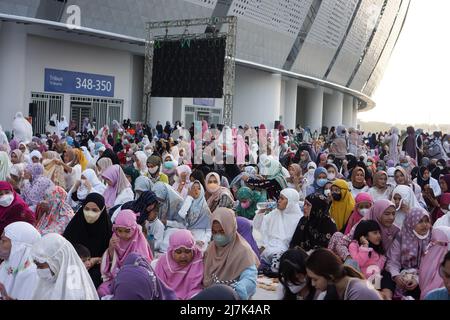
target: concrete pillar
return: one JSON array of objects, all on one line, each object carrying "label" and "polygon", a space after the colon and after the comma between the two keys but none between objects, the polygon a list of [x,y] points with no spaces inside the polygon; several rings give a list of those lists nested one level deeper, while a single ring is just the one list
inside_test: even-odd
[{"label": "concrete pillar", "polygon": [[343,113],[342,117],[343,123],[345,126],[350,127],[352,126],[353,110],[353,105],[354,105],[353,101],[353,97],[348,95],[344,95],[343,108]]},{"label": "concrete pillar", "polygon": [[173,117],[173,110],[174,98],[164,98],[152,97],[151,100],[150,113],[150,117],[149,121],[154,127],[159,120],[164,127],[166,121],[170,121],[173,125],[174,120]]},{"label": "concrete pillar", "polygon": [[304,107],[303,126],[311,128],[311,132],[317,131],[320,132],[322,125],[324,91],[323,87],[318,87],[314,89],[307,89],[305,95],[304,103]]},{"label": "concrete pillar", "polygon": [[342,92],[337,91],[333,91],[333,94],[324,96],[323,113],[323,125],[329,128],[333,126],[342,125],[343,103],[344,96]]},{"label": "concrete pillar", "polygon": [[352,127],[357,128],[358,121],[357,117],[358,113],[358,100],[356,99],[354,99],[353,109],[352,116]]},{"label": "concrete pillar", "polygon": [[297,99],[297,81],[293,80],[287,80],[285,86],[284,107],[284,111],[282,115],[282,124],[284,124],[285,128],[290,129],[294,129],[296,125]]},{"label": "concrete pillar", "polygon": [[17,112],[23,112],[24,116],[28,116],[28,100],[25,99],[25,95],[30,96],[31,93],[25,93],[26,77],[26,63],[27,41],[27,35],[24,26],[19,24],[2,22],[0,33],[0,96],[3,100],[0,104],[1,119],[0,122],[4,130],[11,131],[14,117]]},{"label": "concrete pillar", "polygon": [[236,71],[235,94],[233,108],[233,123],[237,125],[242,125],[247,123],[254,126],[264,123],[268,129],[274,128],[274,121],[279,120],[281,111],[281,102],[282,80],[281,75],[277,74],[273,74],[244,67],[237,66]]}]

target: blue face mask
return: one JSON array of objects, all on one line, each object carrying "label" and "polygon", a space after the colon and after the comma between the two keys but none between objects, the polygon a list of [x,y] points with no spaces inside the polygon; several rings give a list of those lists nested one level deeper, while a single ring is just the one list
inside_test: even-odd
[{"label": "blue face mask", "polygon": [[175,166],[174,162],[172,161],[168,161],[164,163],[164,166],[166,169],[170,169],[169,170],[174,168]]},{"label": "blue face mask", "polygon": [[404,168],[408,168],[409,166],[409,164],[407,163],[401,163],[401,166]]},{"label": "blue face mask", "polygon": [[213,237],[214,241],[217,246],[222,247],[226,246],[231,240],[228,236],[221,234],[215,234]]},{"label": "blue face mask", "polygon": [[328,181],[327,179],[320,179],[318,180],[317,181],[317,185],[320,187],[324,187]]}]

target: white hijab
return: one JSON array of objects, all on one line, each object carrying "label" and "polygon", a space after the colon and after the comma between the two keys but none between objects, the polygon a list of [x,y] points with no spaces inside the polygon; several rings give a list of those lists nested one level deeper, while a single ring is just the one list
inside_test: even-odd
[{"label": "white hijab", "polygon": [[31,299],[32,294],[36,286],[38,279],[36,271],[36,266],[31,257],[31,248],[41,237],[40,233],[30,224],[25,222],[15,222],[7,226],[4,230],[5,236],[11,240],[12,247],[9,258],[0,265],[0,283],[4,284],[7,294],[14,299],[21,300],[27,300]]},{"label": "white hijab", "polygon": [[[86,170],[82,172],[81,176],[85,177],[87,181],[91,184],[92,188],[91,193],[98,193],[102,195],[106,189],[106,187],[98,178],[96,174],[93,169],[86,169]],[[84,185],[80,185],[77,192],[77,197],[82,200],[86,198],[88,194],[88,190]]]},{"label": "white hijab", "polygon": [[140,165],[139,167],[135,167],[136,170],[140,171],[141,175],[143,175],[147,173],[148,169],[146,164],[147,162],[147,155],[142,151],[138,151],[134,154],[139,161],[140,161]]},{"label": "white hijab", "polygon": [[262,228],[263,237],[268,236],[268,240],[275,246],[283,247],[288,246],[291,239],[297,227],[299,221],[303,215],[299,205],[299,194],[295,189],[287,188],[283,190],[279,193],[288,199],[287,207],[283,210],[276,209],[272,211],[264,217]]},{"label": "white hijab", "polygon": [[39,278],[37,286],[32,298],[34,300],[98,300],[97,291],[86,268],[70,242],[69,242],[59,234],[51,233],[44,236],[32,247],[31,254],[34,260],[40,263],[47,263],[55,276],[53,281]]},{"label": "white hijab", "polygon": [[19,142],[22,142],[29,143],[32,141],[33,131],[31,124],[26,120],[21,112],[17,112],[12,124],[13,131],[14,135],[14,139]]}]

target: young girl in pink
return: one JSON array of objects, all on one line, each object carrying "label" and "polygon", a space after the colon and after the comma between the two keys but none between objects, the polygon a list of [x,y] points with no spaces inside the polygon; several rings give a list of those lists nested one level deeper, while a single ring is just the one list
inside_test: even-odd
[{"label": "young girl in pink", "polygon": [[364,274],[367,279],[372,280],[375,276],[380,275],[384,267],[386,260],[382,244],[381,231],[380,227],[377,222],[370,220],[361,220],[355,229],[353,240],[349,246],[349,252],[351,256],[358,264],[362,273]]}]

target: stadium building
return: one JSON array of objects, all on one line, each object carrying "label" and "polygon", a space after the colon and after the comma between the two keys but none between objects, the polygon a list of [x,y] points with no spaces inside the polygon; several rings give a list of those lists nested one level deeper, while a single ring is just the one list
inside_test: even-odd
[{"label": "stadium building", "polygon": [[[265,125],[272,127],[277,120],[292,129],[298,124],[313,130],[340,124],[356,126],[357,113],[376,107],[372,97],[381,79],[400,34],[408,12],[410,0],[70,0],[66,1],[46,0],[0,0],[0,122],[5,130],[10,130],[13,117],[17,111],[32,115],[35,131],[42,132],[51,115],[55,113],[80,123],[84,117],[95,118],[97,127],[117,119],[142,120],[143,104],[145,29],[145,22],[223,16],[234,16],[238,17],[236,45],[236,71],[233,113],[233,122],[237,124]],[[194,120],[207,120],[211,123],[220,123],[223,119],[223,99],[204,99],[182,98],[152,98],[149,122],[181,120],[188,124]],[[74,28],[66,23],[78,18],[80,27]]]}]

